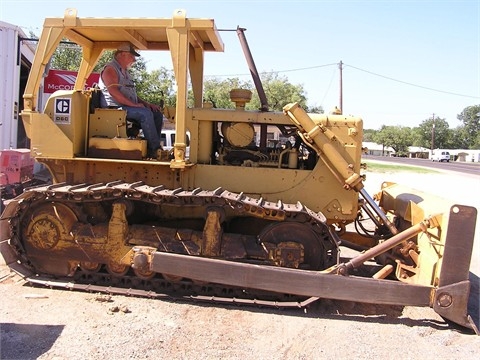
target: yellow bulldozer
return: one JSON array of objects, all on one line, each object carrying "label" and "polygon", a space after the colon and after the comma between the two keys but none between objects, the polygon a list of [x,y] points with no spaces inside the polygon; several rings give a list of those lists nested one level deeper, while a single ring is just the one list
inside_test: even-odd
[{"label": "yellow bulldozer", "polygon": [[[372,196],[365,191],[362,161],[363,119],[341,114],[309,114],[296,103],[287,104],[281,112],[271,111],[242,28],[236,30],[261,102],[260,110],[245,110],[253,93],[244,89],[231,89],[232,109],[217,109],[203,98],[205,52],[224,52],[224,44],[213,19],[187,18],[185,10],[175,10],[171,18],[79,18],[75,9],[67,9],[63,18],[46,18],[24,94],[24,108],[21,115],[31,146],[31,155],[50,172],[52,182],[28,189],[7,203],[1,217],[2,235],[1,252],[9,266],[33,284],[143,296],[167,293],[200,300],[279,306],[305,306],[321,298],[383,304],[430,307],[447,320],[478,332],[467,310],[470,287],[468,274],[474,238],[477,209],[449,202],[394,183],[386,183]],[[163,107],[164,116],[175,125],[175,142],[170,153],[156,160],[146,157],[146,141],[141,135],[131,139],[125,132],[128,121],[125,110],[97,107],[95,88],[85,88],[85,83],[103,53],[128,41],[136,50],[170,53],[177,88],[176,105]],[[83,49],[74,89],[53,92],[42,110],[35,106],[47,63],[65,38]],[[371,232],[359,232],[353,224],[370,217]],[[280,141],[268,141],[272,133],[280,134]],[[194,105],[188,107],[188,92],[193,93]],[[343,256],[341,249],[351,249],[353,256]]]}]

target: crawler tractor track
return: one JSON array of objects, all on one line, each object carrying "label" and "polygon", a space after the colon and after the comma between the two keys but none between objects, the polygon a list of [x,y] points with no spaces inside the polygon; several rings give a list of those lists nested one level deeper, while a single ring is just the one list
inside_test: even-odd
[{"label": "crawler tractor track", "polygon": [[[295,204],[274,203],[227,191],[221,188],[211,191],[197,189],[190,191],[149,186],[142,183],[128,183],[118,181],[107,184],[83,185],[56,184],[28,189],[21,195],[10,202],[2,215],[3,225],[8,220],[10,228],[10,241],[1,246],[2,254],[11,268],[32,284],[65,289],[154,298],[167,298],[280,307],[302,307],[318,299],[233,287],[226,284],[214,284],[162,274],[135,271],[132,267],[122,268],[118,271],[112,271],[112,267],[100,261],[86,261],[79,258],[78,251],[88,253],[86,243],[100,242],[106,235],[99,230],[111,231],[114,210],[100,217],[90,209],[109,208],[115,203],[135,203],[137,209],[151,209],[144,214],[161,207],[188,208],[190,212],[202,212],[212,208],[220,211],[222,217],[248,219],[259,222],[263,227],[255,237],[257,243],[262,243],[261,249],[266,253],[270,253],[264,244],[265,240],[270,243],[288,229],[315,234],[314,237],[320,239],[320,244],[303,243],[301,247],[284,241],[273,253],[283,251],[284,257],[290,259],[293,254],[307,262],[317,270],[333,265],[337,260],[337,245],[332,238],[323,216],[313,212],[299,203]],[[40,262],[32,255],[39,247],[43,252],[60,247],[60,231],[55,221],[55,216],[63,223],[70,223],[71,246],[75,251],[58,249],[51,260]],[[177,252],[171,248],[179,245],[175,243],[164,243],[156,231],[148,234],[151,238],[139,239],[129,234],[126,246],[144,245],[156,247],[156,251]],[[299,261],[288,262],[281,257],[274,262],[271,255],[255,255],[238,260],[234,254],[229,260],[264,265],[303,268]],[[57,261],[77,264],[67,274],[50,273],[50,264]],[[192,241],[181,242],[183,249],[180,253],[203,256]],[[92,235],[83,244],[81,239],[85,234],[85,228],[91,228]],[[316,258],[307,260],[313,246],[314,256],[322,259],[320,266]],[[96,228],[101,221],[108,223],[102,228]],[[125,213],[134,212],[127,204]],[[131,221],[139,217],[130,217],[128,226],[132,226]],[[98,248],[107,252],[108,248]],[[195,232],[194,228],[187,231]]]}]

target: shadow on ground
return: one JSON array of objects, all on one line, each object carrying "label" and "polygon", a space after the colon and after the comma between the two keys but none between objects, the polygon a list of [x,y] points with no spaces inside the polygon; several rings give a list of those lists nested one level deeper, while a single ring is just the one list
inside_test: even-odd
[{"label": "shadow on ground", "polygon": [[44,325],[28,324],[2,323],[0,325],[1,334],[0,355],[0,359],[36,359],[40,356],[48,351],[53,345],[62,332],[64,327],[63,325]]}]

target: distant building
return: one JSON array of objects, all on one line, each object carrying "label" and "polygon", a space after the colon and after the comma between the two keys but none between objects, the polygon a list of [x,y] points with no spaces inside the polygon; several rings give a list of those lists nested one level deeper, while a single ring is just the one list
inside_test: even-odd
[{"label": "distant building", "polygon": [[[480,150],[462,149],[435,149],[435,151],[448,151],[450,154],[450,161],[465,162],[480,162]],[[395,150],[390,147],[384,147],[383,145],[372,142],[363,142],[363,151],[365,155],[380,156],[395,156]],[[408,149],[408,158],[432,159],[432,153],[430,149],[423,147],[410,146]]]},{"label": "distant building", "polygon": [[363,142],[364,154],[368,155],[379,156],[392,156],[396,153],[394,149],[390,147],[386,147],[380,144],[378,144],[374,142]]},{"label": "distant building", "polygon": [[464,162],[480,162],[480,150],[464,149],[455,149],[453,150],[448,150],[450,153],[451,157],[451,161]]},{"label": "distant building", "polygon": [[[435,151],[448,151],[450,155],[450,161],[465,162],[480,162],[480,150],[462,149],[435,149]],[[421,147],[417,147],[411,146],[409,149],[409,158],[417,158],[432,159],[432,151],[429,149]]]},{"label": "distant building", "polygon": [[416,158],[429,159],[431,156],[431,150],[427,148],[421,147],[410,146],[408,149],[409,153],[408,157],[411,158]]}]

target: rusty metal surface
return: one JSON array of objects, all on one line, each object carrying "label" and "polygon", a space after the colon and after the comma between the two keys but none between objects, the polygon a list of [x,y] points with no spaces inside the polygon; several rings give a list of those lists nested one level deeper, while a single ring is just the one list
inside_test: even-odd
[{"label": "rusty metal surface", "polygon": [[479,331],[472,319],[467,312],[467,307],[470,290],[470,285],[469,281],[463,281],[461,282],[444,286],[436,290],[433,305],[433,309],[440,315],[447,319],[467,328],[471,329],[478,335],[480,335]]},{"label": "rusty metal surface", "polygon": [[347,271],[358,267],[368,260],[384,253],[388,250],[401,243],[413,237],[422,231],[424,231],[427,226],[426,224],[422,222],[411,227],[407,229],[402,232],[395,235],[387,240],[355,257],[340,268],[341,270],[345,269]]},{"label": "rusty metal surface", "polygon": [[450,214],[446,238],[445,248],[439,285],[441,287],[470,279],[469,278],[470,259],[472,254],[476,223],[477,210],[471,206],[454,205],[450,210]]},{"label": "rusty metal surface", "polygon": [[331,274],[257,265],[196,257],[167,253],[156,252],[153,256],[151,267],[153,271],[162,273],[168,271],[173,274],[188,278],[193,278],[214,283],[222,283],[234,286],[307,296],[356,301],[368,303],[419,306],[429,306],[432,288],[427,286],[411,285],[389,280],[378,280],[353,276],[347,277]]},{"label": "rusty metal surface", "polygon": [[451,206],[443,260],[439,281],[439,289],[437,290],[433,306],[434,310],[442,316],[463,326],[472,328],[478,334],[480,334],[474,323],[466,312],[470,290],[469,276],[470,260],[473,248],[477,214],[477,210],[473,207],[458,205]]}]

